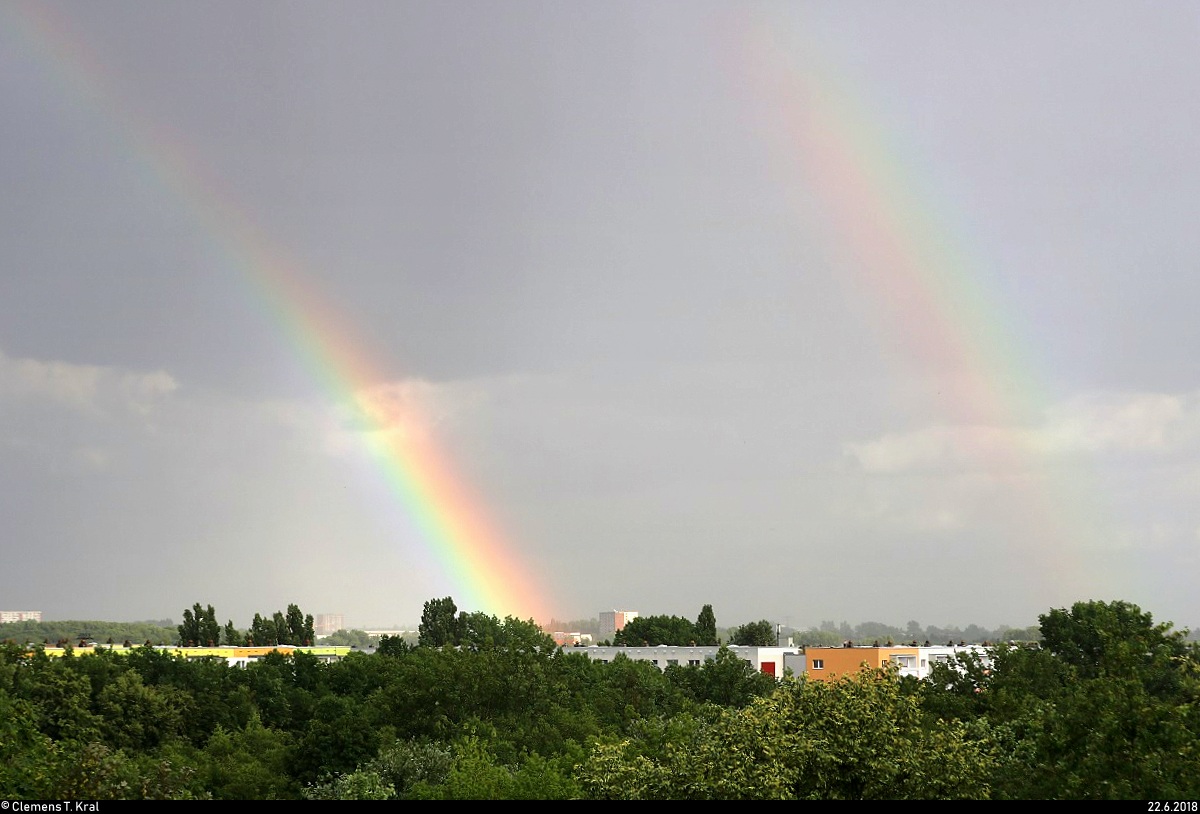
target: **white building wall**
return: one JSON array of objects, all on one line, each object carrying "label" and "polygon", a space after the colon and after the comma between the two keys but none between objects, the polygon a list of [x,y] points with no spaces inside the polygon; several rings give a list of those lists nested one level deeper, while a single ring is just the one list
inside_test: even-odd
[{"label": "white building wall", "polygon": [[989,649],[981,645],[952,645],[920,647],[920,664],[918,677],[923,679],[928,677],[934,664],[939,661],[955,664],[958,655],[964,653],[973,653],[978,655],[985,666],[990,666],[991,662]]},{"label": "white building wall", "polygon": [[42,611],[0,611],[0,624],[7,623],[30,621],[42,622]]},{"label": "white building wall", "polygon": [[[564,652],[585,654],[591,659],[607,663],[621,655],[635,661],[648,661],[665,671],[668,666],[677,665],[681,666],[698,665],[714,660],[720,646],[676,646],[662,645],[651,647],[613,647],[597,646],[566,648]],[[767,672],[772,672],[778,679],[784,676],[784,659],[787,654],[795,655],[798,651],[794,648],[738,646],[730,645],[728,650],[739,658],[747,662],[757,671],[762,672],[764,663],[772,665]]]}]

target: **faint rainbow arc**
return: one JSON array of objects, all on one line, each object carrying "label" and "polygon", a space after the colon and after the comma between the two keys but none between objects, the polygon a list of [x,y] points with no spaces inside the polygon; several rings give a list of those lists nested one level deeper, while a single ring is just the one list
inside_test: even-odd
[{"label": "faint rainbow arc", "polygon": [[[284,250],[273,243],[225,185],[179,136],[133,107],[114,90],[119,84],[105,65],[52,8],[44,4],[16,3],[0,13],[58,83],[70,101],[84,104],[109,123],[118,148],[126,150],[199,223],[251,289],[315,383],[336,400],[363,403],[364,393],[386,380],[369,361],[349,326],[338,318]],[[454,472],[445,455],[434,446],[415,414],[398,415],[371,405],[363,412],[375,430],[365,436],[367,447],[379,464],[381,475],[405,509],[455,587],[464,608],[548,620],[549,607],[543,591],[535,586],[529,572],[483,512],[481,501]],[[417,424],[417,432],[396,432],[389,429],[394,423]]]},{"label": "faint rainbow arc", "polygon": [[[747,30],[750,85],[783,121],[787,172],[801,170],[828,211],[826,221],[837,235],[833,252],[840,255],[839,267],[850,272],[858,294],[871,300],[885,325],[879,329],[881,346],[899,369],[916,356],[932,353],[957,370],[957,387],[947,395],[979,425],[1008,428],[1006,447],[992,450],[1003,460],[998,474],[1019,487],[1030,513],[1028,526],[1038,528],[1038,540],[1015,543],[1015,550],[1030,558],[1032,578],[1042,587],[1086,593],[1086,565],[1079,555],[1081,544],[1098,530],[1101,518],[1083,516],[1080,497],[1098,491],[1091,478],[1069,483],[1054,475],[1036,479],[1024,473],[1033,453],[1012,429],[1047,405],[1043,379],[1035,374],[1038,359],[1014,329],[1012,315],[1004,314],[998,297],[983,286],[976,261],[961,250],[961,238],[945,228],[917,180],[906,174],[873,118],[856,106],[859,95],[838,79],[816,44],[804,38],[792,19],[779,26],[753,16]],[[788,36],[790,49],[779,42]]]}]

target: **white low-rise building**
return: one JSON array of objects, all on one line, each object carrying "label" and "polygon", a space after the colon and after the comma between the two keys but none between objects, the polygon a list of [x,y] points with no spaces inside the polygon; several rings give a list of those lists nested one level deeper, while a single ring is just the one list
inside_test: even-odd
[{"label": "white low-rise building", "polygon": [[795,675],[804,675],[816,680],[828,681],[866,669],[895,668],[901,677],[927,678],[936,663],[955,663],[960,654],[974,654],[985,665],[990,663],[989,649],[982,645],[969,644],[927,645],[889,645],[857,646],[848,644],[838,647],[806,647],[803,652],[785,658],[785,667]]},{"label": "white low-rise building", "polygon": [[[782,678],[786,675],[805,676],[817,680],[829,680],[861,670],[894,667],[901,677],[928,678],[933,666],[939,662],[954,663],[960,654],[970,653],[978,656],[984,665],[989,664],[989,649],[981,645],[952,645],[938,646],[904,646],[783,647],[727,646],[729,651],[760,672]],[[682,646],[660,645],[656,646],[591,646],[565,647],[564,652],[584,654],[594,660],[607,663],[621,656],[637,661],[647,661],[664,671],[671,666],[698,666],[715,659],[719,646]]]},{"label": "white low-rise building", "polygon": [[0,611],[0,624],[30,621],[38,622],[42,621],[42,611]]},{"label": "white low-rise building", "polygon": [[[698,666],[715,659],[720,646],[686,646],[661,645],[657,646],[592,646],[563,648],[566,653],[581,653],[596,661],[607,663],[621,656],[637,661],[647,661],[664,671],[670,666]],[[728,645],[728,650],[760,672],[782,678],[784,674],[784,655],[800,652],[795,647],[763,647]]]}]

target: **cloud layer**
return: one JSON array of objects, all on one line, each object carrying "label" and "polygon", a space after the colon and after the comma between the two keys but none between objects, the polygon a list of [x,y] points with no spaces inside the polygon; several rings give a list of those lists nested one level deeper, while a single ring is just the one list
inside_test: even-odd
[{"label": "cloud layer", "polygon": [[1082,396],[1047,409],[1040,424],[1033,426],[938,425],[846,445],[846,451],[867,472],[877,474],[940,471],[999,471],[1033,467],[1084,456],[1134,455],[1158,458],[1194,454],[1200,434],[1200,397],[1196,394],[1101,394]]}]

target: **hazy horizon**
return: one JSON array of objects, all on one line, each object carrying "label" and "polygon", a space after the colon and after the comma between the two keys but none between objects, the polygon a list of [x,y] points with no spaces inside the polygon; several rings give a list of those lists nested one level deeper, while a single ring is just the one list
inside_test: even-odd
[{"label": "hazy horizon", "polygon": [[[992,631],[1004,629],[1021,629],[1038,626],[1037,617],[1025,624],[1015,622],[989,626],[968,620],[944,620],[937,622],[926,622],[920,619],[890,620],[885,618],[867,619],[824,619],[798,626],[784,619],[767,619],[772,623],[797,632],[828,629],[830,623],[840,627],[844,625],[854,628],[865,625],[882,625],[903,630],[914,620],[922,629],[937,628],[960,630],[977,627]],[[417,631],[420,619],[409,622],[370,620],[355,620],[352,616],[331,611],[312,611],[301,606],[302,611],[316,616],[325,613],[346,616],[345,630],[394,630]],[[166,627],[178,626],[183,616],[133,619],[103,619],[93,616],[54,618],[43,613],[43,622],[77,621],[156,624],[165,621],[170,623]],[[1150,608],[1142,607],[1141,610],[1152,613],[1155,623],[1171,623],[1174,629],[1200,633],[1200,625],[1190,625],[1180,621],[1161,617]],[[548,631],[550,622],[599,622],[599,612],[594,616],[555,617],[547,620],[536,620]],[[717,617],[718,630],[732,630],[742,625],[758,621],[766,617],[757,616],[730,622]],[[219,608],[214,608],[219,622],[232,621],[238,629],[247,629],[251,619],[241,620],[222,615]],[[638,611],[639,616],[676,615],[693,618],[686,614],[665,614],[652,611]],[[264,609],[255,612],[265,615],[284,608]],[[459,608],[460,611],[470,611],[470,608]]]}]

